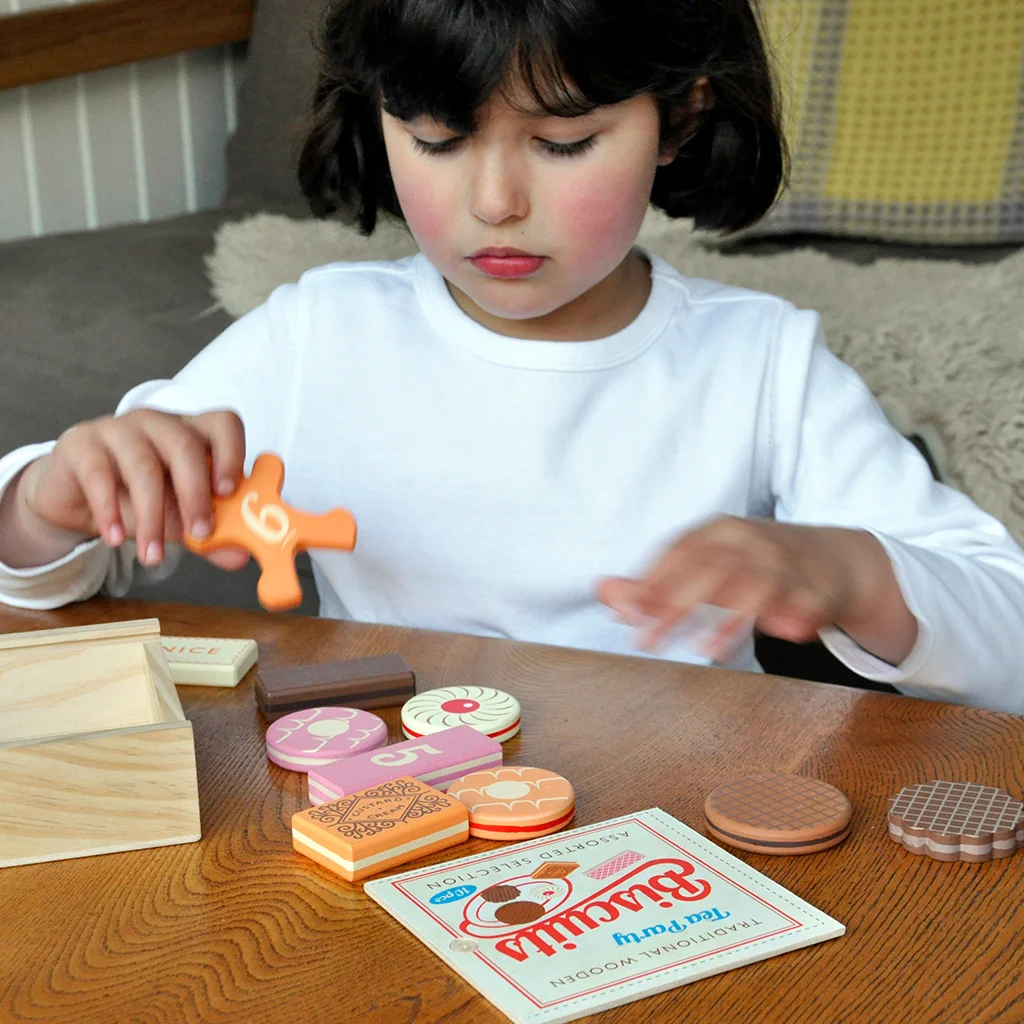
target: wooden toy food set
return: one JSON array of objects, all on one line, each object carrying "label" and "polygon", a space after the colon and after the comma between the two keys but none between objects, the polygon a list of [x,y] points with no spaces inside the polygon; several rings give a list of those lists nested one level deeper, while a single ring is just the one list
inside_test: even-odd
[{"label": "wooden toy food set", "polygon": [[162,647],[157,619],[0,635],[0,867],[196,841],[200,838],[199,804],[192,726],[184,717]]}]

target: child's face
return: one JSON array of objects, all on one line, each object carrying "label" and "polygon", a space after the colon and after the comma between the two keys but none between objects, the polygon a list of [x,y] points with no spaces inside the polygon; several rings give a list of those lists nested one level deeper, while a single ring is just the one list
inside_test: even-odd
[{"label": "child's face", "polygon": [[[636,299],[636,260],[627,260],[648,206],[655,170],[675,154],[659,151],[659,116],[655,100],[646,94],[574,119],[519,114],[496,93],[478,113],[478,128],[464,138],[426,117],[405,123],[382,111],[383,134],[395,187],[406,221],[420,248],[448,281],[456,301],[474,318],[500,333],[529,337],[572,337],[567,323],[586,323],[585,336],[595,337],[621,327],[622,304]],[[516,248],[540,260],[473,260],[480,249]],[[420,142],[432,146],[453,142],[447,151],[423,152]],[[569,147],[582,142],[576,153],[556,154],[551,147]]]}]

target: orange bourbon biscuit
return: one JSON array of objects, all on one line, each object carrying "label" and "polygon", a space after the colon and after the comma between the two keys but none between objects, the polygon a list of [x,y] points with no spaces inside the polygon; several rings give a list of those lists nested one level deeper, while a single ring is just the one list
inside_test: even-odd
[{"label": "orange bourbon biscuit", "polygon": [[471,836],[495,840],[521,840],[542,836],[559,830],[571,821],[575,812],[575,792],[568,780],[548,770],[526,767],[501,767],[472,773],[452,783],[447,791],[448,795],[462,801],[469,809],[469,831]]},{"label": "orange bourbon biscuit", "polygon": [[353,550],[356,539],[356,522],[345,509],[335,509],[320,515],[309,514],[283,504],[280,493],[284,478],[284,466],[279,457],[266,451],[256,458],[250,477],[244,478],[231,496],[214,498],[214,528],[210,536],[199,540],[186,531],[184,539],[188,549],[200,555],[222,547],[237,546],[250,551],[262,570],[256,594],[264,608],[271,611],[287,610],[301,604],[302,592],[294,564],[295,555],[309,548],[327,548]]},{"label": "orange bourbon biscuit", "polygon": [[934,780],[927,783],[905,787],[889,801],[888,828],[890,837],[911,852],[942,861],[981,862],[1009,857],[1024,845],[1024,809],[1022,803],[1000,789],[971,783]]},{"label": "orange bourbon biscuit", "polygon": [[411,777],[406,776],[354,793],[339,800],[295,813],[292,818],[293,846],[297,851],[351,882],[466,841],[469,837],[467,808],[459,801]]},{"label": "orange bourbon biscuit", "polygon": [[818,852],[839,844],[849,833],[852,811],[848,797],[825,782],[803,776],[783,774],[759,774],[725,782],[709,794],[704,807],[707,830],[712,837],[740,849],[777,855],[792,855]]}]

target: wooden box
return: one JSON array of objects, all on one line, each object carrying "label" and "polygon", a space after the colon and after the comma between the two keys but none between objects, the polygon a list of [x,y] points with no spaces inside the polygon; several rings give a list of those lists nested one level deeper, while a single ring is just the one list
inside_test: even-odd
[{"label": "wooden box", "polygon": [[184,717],[162,647],[158,619],[0,635],[0,867],[196,841],[200,838],[199,802],[192,726]]}]

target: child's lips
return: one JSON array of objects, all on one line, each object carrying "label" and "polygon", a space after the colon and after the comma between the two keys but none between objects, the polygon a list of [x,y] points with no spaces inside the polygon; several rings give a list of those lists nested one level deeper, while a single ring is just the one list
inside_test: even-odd
[{"label": "child's lips", "polygon": [[488,276],[498,278],[515,278],[527,276],[536,272],[544,263],[546,257],[529,254],[514,250],[482,250],[469,258],[472,264],[479,270]]}]

